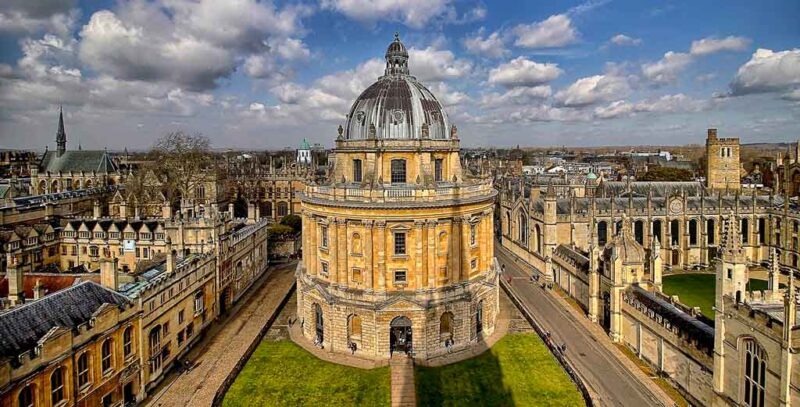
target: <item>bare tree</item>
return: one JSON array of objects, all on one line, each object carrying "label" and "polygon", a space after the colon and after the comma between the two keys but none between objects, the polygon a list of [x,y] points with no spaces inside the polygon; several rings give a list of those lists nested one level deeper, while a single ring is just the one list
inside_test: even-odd
[{"label": "bare tree", "polygon": [[174,202],[177,198],[190,196],[195,187],[202,184],[207,174],[212,170],[213,164],[210,149],[210,143],[208,138],[199,134],[191,135],[180,131],[170,133],[156,141],[150,152],[150,160],[153,165],[153,171],[161,182],[168,199]]}]

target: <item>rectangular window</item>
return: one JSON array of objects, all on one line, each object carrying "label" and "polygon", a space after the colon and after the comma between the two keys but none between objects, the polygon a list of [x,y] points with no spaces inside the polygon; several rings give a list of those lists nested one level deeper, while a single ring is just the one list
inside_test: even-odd
[{"label": "rectangular window", "polygon": [[472,259],[470,263],[470,266],[473,270],[477,268],[477,259]]},{"label": "rectangular window", "polygon": [[394,255],[406,255],[406,234],[403,232],[394,232]]},{"label": "rectangular window", "polygon": [[353,182],[362,182],[362,161],[359,159],[354,159],[353,162]]},{"label": "rectangular window", "polygon": [[178,314],[178,323],[180,324],[184,322],[184,310],[180,310]]},{"label": "rectangular window", "polygon": [[440,182],[443,181],[443,159],[435,159],[434,162],[434,177],[436,182]]},{"label": "rectangular window", "polygon": [[187,339],[191,337],[193,334],[193,323],[189,323],[186,328],[186,337]]},{"label": "rectangular window", "polygon": [[329,243],[328,238],[328,227],[326,226],[322,226],[321,229],[321,247],[326,248],[327,248]]},{"label": "rectangular window", "polygon": [[91,246],[90,249],[90,255],[93,257],[97,257],[98,255],[98,247],[96,246]]},{"label": "rectangular window", "polygon": [[328,277],[329,273],[329,265],[327,262],[323,261],[319,264],[321,264],[321,275],[324,277]]},{"label": "rectangular window", "polygon": [[401,159],[391,160],[391,183],[406,183],[406,161]]},{"label": "rectangular window", "polygon": [[362,283],[362,272],[360,268],[353,268],[352,271],[352,281],[355,283]]},{"label": "rectangular window", "polygon": [[397,284],[403,284],[407,283],[407,271],[405,270],[395,270],[394,275],[394,283]]},{"label": "rectangular window", "polygon": [[111,392],[103,397],[102,399],[102,403],[103,407],[111,407],[113,404],[113,392]]},{"label": "rectangular window", "polygon": [[475,246],[477,242],[477,225],[474,224],[470,226],[470,244],[471,246]]},{"label": "rectangular window", "polygon": [[179,346],[183,343],[184,337],[184,331],[179,331],[177,335],[177,342]]}]

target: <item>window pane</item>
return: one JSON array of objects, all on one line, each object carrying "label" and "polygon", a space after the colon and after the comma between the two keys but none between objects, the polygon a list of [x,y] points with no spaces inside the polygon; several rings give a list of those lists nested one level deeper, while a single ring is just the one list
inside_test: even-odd
[{"label": "window pane", "polygon": [[406,164],[405,160],[391,160],[391,183],[406,183]]}]

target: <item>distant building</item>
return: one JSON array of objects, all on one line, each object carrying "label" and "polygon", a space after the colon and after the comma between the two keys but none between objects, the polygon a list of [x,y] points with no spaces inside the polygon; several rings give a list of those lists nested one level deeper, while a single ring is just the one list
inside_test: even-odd
[{"label": "distant building", "polygon": [[297,156],[296,161],[298,165],[312,165],[312,154],[311,147],[307,141],[304,138],[297,152]]},{"label": "distant building", "polygon": [[705,171],[706,185],[709,189],[721,190],[719,189],[739,190],[741,174],[740,165],[740,146],[738,138],[717,138],[717,129],[708,129],[708,134],[706,142],[706,167]]}]

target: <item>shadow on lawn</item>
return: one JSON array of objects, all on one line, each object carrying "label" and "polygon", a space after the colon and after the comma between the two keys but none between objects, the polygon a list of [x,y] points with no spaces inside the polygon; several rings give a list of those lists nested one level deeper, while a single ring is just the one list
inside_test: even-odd
[{"label": "shadow on lawn", "polygon": [[493,352],[488,351],[479,356],[453,365],[434,368],[416,366],[415,383],[417,394],[417,404],[423,406],[515,406],[513,395],[503,382],[503,373],[499,360]]}]

